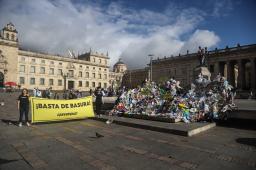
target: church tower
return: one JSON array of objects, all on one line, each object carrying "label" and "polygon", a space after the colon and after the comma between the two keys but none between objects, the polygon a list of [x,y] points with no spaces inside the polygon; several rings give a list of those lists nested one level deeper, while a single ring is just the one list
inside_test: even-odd
[{"label": "church tower", "polygon": [[14,82],[18,82],[17,73],[18,73],[17,69],[18,61],[18,36],[17,38],[18,33],[14,25],[10,22],[0,31],[0,87],[2,87],[5,82],[10,82],[8,81]]},{"label": "church tower", "polygon": [[1,30],[1,34],[0,35],[2,39],[9,41],[18,42],[18,40],[17,33],[18,33],[13,24],[11,22],[9,23]]}]

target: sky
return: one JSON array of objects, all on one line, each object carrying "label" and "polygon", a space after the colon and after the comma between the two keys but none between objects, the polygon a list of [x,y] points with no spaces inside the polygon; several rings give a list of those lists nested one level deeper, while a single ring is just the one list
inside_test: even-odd
[{"label": "sky", "polygon": [[149,54],[154,55],[154,58],[181,54],[185,54],[188,49],[190,53],[197,51],[198,46],[208,47],[208,49],[231,47],[235,46],[239,43],[243,45],[256,43],[256,35],[255,31],[256,25],[256,0],[151,0],[0,0],[0,27],[3,28],[7,23],[12,22],[18,31],[19,41],[21,48],[54,54],[60,54],[64,56],[68,56],[68,49],[72,50],[76,55],[84,53],[90,50],[105,54],[108,52],[110,59],[111,66],[120,58],[127,64],[129,69],[140,68],[145,67],[149,62]]}]

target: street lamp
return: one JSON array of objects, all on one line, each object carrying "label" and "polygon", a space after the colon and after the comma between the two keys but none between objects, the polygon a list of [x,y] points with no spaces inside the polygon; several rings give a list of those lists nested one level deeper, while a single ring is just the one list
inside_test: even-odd
[{"label": "street lamp", "polygon": [[152,60],[154,55],[152,54],[147,55],[150,57],[150,81],[153,81],[152,72]]},{"label": "street lamp", "polygon": [[61,74],[64,79],[64,91],[66,91],[66,80],[69,75],[69,73],[65,72],[67,73],[63,73],[63,71]]}]

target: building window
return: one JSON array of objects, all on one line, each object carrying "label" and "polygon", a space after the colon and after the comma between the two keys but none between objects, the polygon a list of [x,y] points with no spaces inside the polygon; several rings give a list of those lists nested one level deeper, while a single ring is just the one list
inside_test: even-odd
[{"label": "building window", "polygon": [[89,69],[89,66],[86,66],[86,69]]},{"label": "building window", "polygon": [[45,60],[41,60],[41,63],[44,64],[45,64]]},{"label": "building window", "polygon": [[95,82],[92,82],[92,87],[95,87]]},{"label": "building window", "polygon": [[12,34],[11,37],[12,40],[14,40],[14,34]]},{"label": "building window", "polygon": [[49,85],[54,85],[54,80],[53,79],[49,79]]},{"label": "building window", "polygon": [[70,70],[68,71],[69,77],[74,77],[74,70]]},{"label": "building window", "polygon": [[101,63],[101,59],[99,59],[99,63]]},{"label": "building window", "polygon": [[35,78],[30,78],[30,85],[35,85]]},{"label": "building window", "polygon": [[19,72],[25,72],[25,65],[20,65],[19,70]]},{"label": "building window", "polygon": [[60,78],[58,81],[58,86],[62,86],[62,80]]},{"label": "building window", "polygon": [[86,87],[89,87],[89,81],[86,81]]},{"label": "building window", "polygon": [[50,75],[54,75],[54,68],[50,68],[49,73]]},{"label": "building window", "polygon": [[82,87],[82,81],[79,81],[79,87]]},{"label": "building window", "polygon": [[107,88],[107,83],[104,83],[104,88]]},{"label": "building window", "polygon": [[182,68],[182,70],[181,68],[182,74],[187,74],[187,72],[186,68]]},{"label": "building window", "polygon": [[54,65],[54,61],[51,61],[50,64],[53,65]]},{"label": "building window", "polygon": [[79,77],[82,77],[82,71],[79,71]]},{"label": "building window", "polygon": [[101,68],[98,69],[101,70]]},{"label": "building window", "polygon": [[45,79],[44,78],[40,78],[40,85],[44,85],[45,83]]},{"label": "building window", "polygon": [[210,72],[213,73],[214,71],[214,65],[210,65]]},{"label": "building window", "polygon": [[40,74],[45,74],[45,67],[40,67]]},{"label": "building window", "polygon": [[96,77],[94,72],[93,74],[93,78],[95,78]]},{"label": "building window", "polygon": [[25,78],[24,77],[20,77],[19,80],[20,84],[25,84]]},{"label": "building window", "polygon": [[98,73],[98,78],[101,79],[102,78],[100,73],[99,75]]},{"label": "building window", "polygon": [[30,73],[35,73],[35,66],[31,66],[30,69]]},{"label": "building window", "polygon": [[101,82],[99,82],[98,85],[98,87],[101,87]]},{"label": "building window", "polygon": [[58,69],[58,75],[62,75],[62,69]]},{"label": "building window", "polygon": [[32,59],[31,62],[32,63],[36,63],[36,59]]},{"label": "building window", "polygon": [[104,74],[104,79],[107,79],[107,74]]},{"label": "building window", "polygon": [[89,78],[89,72],[86,72],[86,78]]},{"label": "building window", "polygon": [[60,62],[59,61],[59,65],[62,66],[62,63]]},{"label": "building window", "polygon": [[82,68],[84,66],[81,65],[78,67]]},{"label": "building window", "polygon": [[104,69],[104,71],[107,71],[107,69]]},{"label": "building window", "polygon": [[95,58],[93,58],[93,62],[96,62]]},{"label": "building window", "polygon": [[9,39],[9,33],[6,33],[6,38]]},{"label": "building window", "polygon": [[93,70],[95,70],[95,67],[93,67]]}]

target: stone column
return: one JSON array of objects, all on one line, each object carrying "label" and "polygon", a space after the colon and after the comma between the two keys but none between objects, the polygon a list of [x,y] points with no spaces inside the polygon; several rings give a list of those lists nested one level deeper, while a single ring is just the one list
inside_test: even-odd
[{"label": "stone column", "polygon": [[224,63],[223,62],[219,62],[218,65],[218,69],[219,67],[218,73],[220,73],[222,77],[223,75],[224,77]]},{"label": "stone column", "polygon": [[237,85],[238,83],[238,88],[242,90],[243,89],[245,88],[245,66],[242,60],[238,60],[238,81]]},{"label": "stone column", "polygon": [[232,86],[236,85],[235,84],[234,79],[234,64],[230,61],[228,61],[227,64],[227,79]]},{"label": "stone column", "polygon": [[219,62],[215,62],[217,63],[214,63],[214,77],[211,77],[214,79],[220,72],[219,73],[220,69],[219,66]]},{"label": "stone column", "polygon": [[255,81],[256,77],[256,69],[255,62],[255,58],[251,58],[253,59],[250,59],[251,65],[251,89],[254,93],[256,89],[256,79]]}]

